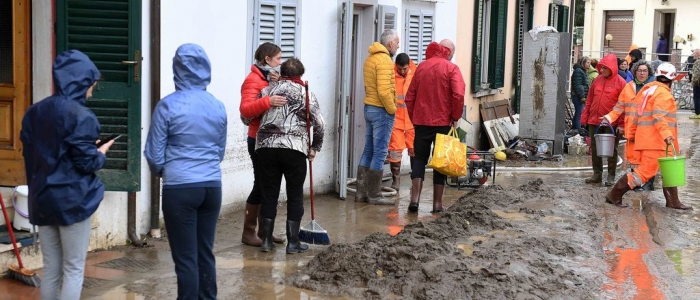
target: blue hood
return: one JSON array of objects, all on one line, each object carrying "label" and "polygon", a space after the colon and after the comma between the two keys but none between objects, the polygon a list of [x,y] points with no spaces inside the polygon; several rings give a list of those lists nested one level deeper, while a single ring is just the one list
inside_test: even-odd
[{"label": "blue hood", "polygon": [[81,102],[85,102],[86,98],[86,94],[90,86],[101,77],[101,75],[94,63],[85,54],[78,50],[67,50],[56,57],[53,64],[53,77],[55,93],[59,95],[64,96],[69,99],[79,100]]},{"label": "blue hood", "polygon": [[201,46],[194,44],[182,44],[177,50],[173,60],[173,65],[174,81],[176,90],[205,90],[211,81],[211,65],[207,55]]}]

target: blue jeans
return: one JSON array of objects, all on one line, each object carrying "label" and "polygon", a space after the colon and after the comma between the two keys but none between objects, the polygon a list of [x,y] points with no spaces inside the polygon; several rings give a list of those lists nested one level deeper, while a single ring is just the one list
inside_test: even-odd
[{"label": "blue jeans", "polygon": [[585,103],[582,103],[581,98],[574,94],[571,94],[571,99],[575,109],[575,111],[572,122],[572,129],[580,129],[581,127],[581,116]]},{"label": "blue jeans", "polygon": [[369,105],[365,105],[364,110],[366,125],[366,140],[363,153],[360,162],[360,166],[368,167],[372,170],[382,170],[383,165],[388,153],[388,147],[395,117],[395,115],[388,114],[383,107],[377,107]]},{"label": "blue jeans", "polygon": [[163,189],[162,198],[162,208],[172,257],[175,264],[175,270],[177,278],[177,300],[201,299],[206,300],[212,300],[217,298],[217,292],[215,258],[213,252],[213,246],[215,238],[216,224],[220,211],[222,196],[221,188],[192,187],[188,188]]}]

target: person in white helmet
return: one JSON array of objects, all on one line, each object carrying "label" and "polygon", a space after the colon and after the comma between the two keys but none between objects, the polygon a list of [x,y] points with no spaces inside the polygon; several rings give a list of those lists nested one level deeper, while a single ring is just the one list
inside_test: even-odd
[{"label": "person in white helmet", "polygon": [[[674,98],[671,92],[671,83],[679,78],[675,67],[669,63],[662,63],[656,70],[655,74],[656,80],[645,85],[636,96],[641,98],[636,111],[636,122],[630,126],[631,136],[634,136],[635,151],[641,151],[641,162],[638,168],[634,169],[625,176],[621,177],[606,196],[606,201],[619,207],[628,207],[622,201],[622,196],[631,189],[641,186],[657,174],[659,167],[658,158],[664,157],[667,146],[673,145],[678,151],[677,109]],[[693,208],[680,202],[677,187],[664,187],[663,190],[666,201],[666,207],[677,209],[688,210]],[[602,122],[609,122],[606,118]]]}]

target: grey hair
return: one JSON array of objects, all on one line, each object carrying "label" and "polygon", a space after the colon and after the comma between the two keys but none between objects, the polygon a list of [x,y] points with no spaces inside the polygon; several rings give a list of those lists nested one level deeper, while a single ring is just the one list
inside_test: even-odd
[{"label": "grey hair", "polygon": [[584,56],[580,58],[579,59],[576,64],[580,66],[580,68],[581,66],[582,68],[586,61],[590,62],[590,58],[588,56]]},{"label": "grey hair", "polygon": [[640,60],[633,65],[631,71],[634,78],[636,78],[636,72],[638,68],[641,65],[646,65],[649,73],[649,77],[652,77],[654,74],[655,70],[653,67],[651,62],[641,59],[643,60]]},{"label": "grey hair", "polygon": [[388,30],[383,31],[380,38],[380,43],[385,46],[388,46],[389,42],[391,42],[398,34],[395,30],[391,29],[386,29]]}]

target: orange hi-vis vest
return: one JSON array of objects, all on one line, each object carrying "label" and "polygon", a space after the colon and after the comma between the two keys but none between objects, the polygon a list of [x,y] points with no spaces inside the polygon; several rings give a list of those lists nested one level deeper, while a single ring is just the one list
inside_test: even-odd
[{"label": "orange hi-vis vest", "polygon": [[638,95],[639,99],[635,113],[635,118],[632,123],[630,130],[633,135],[635,142],[635,150],[659,150],[664,151],[666,147],[665,139],[671,135],[674,139],[674,145],[678,150],[677,107],[674,98],[669,87],[661,82],[655,81],[644,86],[640,91]]},{"label": "orange hi-vis vest", "polygon": [[625,138],[629,139],[633,138],[629,130],[635,117],[635,113],[637,109],[637,101],[639,100],[636,96],[636,85],[634,80],[626,84],[619,96],[618,101],[611,112],[606,115],[611,124],[621,117],[624,121],[624,132]]},{"label": "orange hi-vis vest", "polygon": [[395,72],[395,79],[397,99],[396,102],[397,110],[395,116],[394,129],[409,130],[414,128],[414,127],[408,115],[407,108],[405,102],[405,97],[417,67],[412,60],[409,60],[409,69],[405,77],[401,76],[398,71],[397,67],[394,68]]}]

